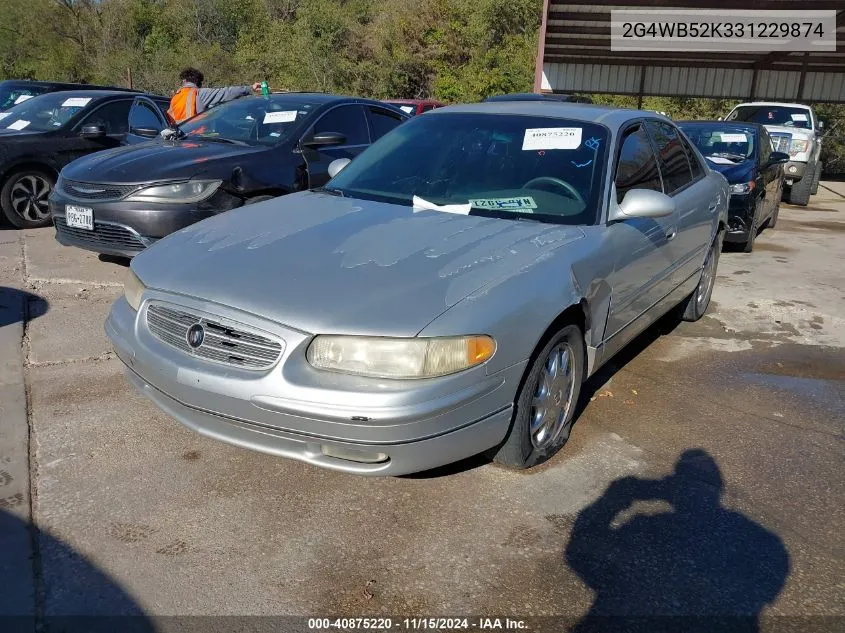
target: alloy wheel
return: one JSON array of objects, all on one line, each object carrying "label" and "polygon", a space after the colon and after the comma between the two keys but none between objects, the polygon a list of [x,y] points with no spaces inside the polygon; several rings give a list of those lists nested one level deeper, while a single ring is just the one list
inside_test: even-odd
[{"label": "alloy wheel", "polygon": [[49,210],[48,199],[52,185],[43,177],[35,174],[26,174],[19,177],[10,189],[10,197],[11,207],[19,217],[28,222],[42,222],[50,216]]},{"label": "alloy wheel", "polygon": [[532,443],[536,449],[543,449],[554,443],[563,428],[571,410],[575,383],[573,373],[573,351],[568,343],[564,342],[552,348],[544,363],[532,402],[530,424],[529,430]]},{"label": "alloy wheel", "polygon": [[696,299],[700,311],[703,312],[703,309],[708,305],[713,290],[716,274],[716,270],[718,255],[718,239],[709,252],[702,273],[702,277],[699,284]]}]

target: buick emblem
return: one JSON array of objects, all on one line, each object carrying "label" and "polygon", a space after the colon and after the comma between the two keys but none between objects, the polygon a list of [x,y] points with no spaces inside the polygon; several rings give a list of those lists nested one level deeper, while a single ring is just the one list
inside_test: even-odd
[{"label": "buick emblem", "polygon": [[188,344],[191,348],[196,349],[200,347],[204,340],[204,328],[200,323],[196,323],[189,328],[186,335],[186,339]]}]

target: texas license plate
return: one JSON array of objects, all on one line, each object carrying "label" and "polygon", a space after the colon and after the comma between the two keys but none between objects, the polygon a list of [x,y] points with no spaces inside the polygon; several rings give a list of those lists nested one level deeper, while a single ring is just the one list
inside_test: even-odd
[{"label": "texas license plate", "polygon": [[93,214],[93,209],[71,205],[66,205],[65,211],[66,213],[66,222],[69,227],[79,228],[94,231]]}]

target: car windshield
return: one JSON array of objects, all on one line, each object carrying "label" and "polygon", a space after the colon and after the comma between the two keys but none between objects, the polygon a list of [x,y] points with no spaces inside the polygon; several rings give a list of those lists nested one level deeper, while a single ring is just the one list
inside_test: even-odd
[{"label": "car windshield", "polygon": [[253,145],[274,145],[286,139],[299,122],[316,108],[316,104],[290,98],[291,97],[260,97],[242,98],[213,108],[194,117],[180,126],[186,137],[239,142]]},{"label": "car windshield", "polygon": [[5,112],[0,113],[0,129],[36,131],[44,132],[61,128],[80,111],[88,106],[95,98],[86,96],[70,96],[65,92],[54,92],[31,98],[15,105]]},{"label": "car windshield", "polygon": [[10,84],[4,85],[0,84],[0,113],[37,95],[42,94],[48,90],[46,87],[20,84]]},{"label": "car windshield", "polygon": [[722,124],[705,125],[699,124],[682,124],[679,126],[705,157],[712,162],[718,164],[738,163],[754,158],[756,149],[756,136],[753,130],[746,127]]},{"label": "car windshield", "polygon": [[771,105],[738,106],[728,115],[727,120],[732,121],[741,121],[757,123],[764,125],[776,125],[806,129],[812,129],[812,123],[809,109],[805,108]]},{"label": "car windshield", "polygon": [[407,114],[413,115],[416,111],[416,105],[402,102],[385,101],[385,103],[392,105],[398,108]]},{"label": "car windshield", "polygon": [[415,118],[393,130],[361,154],[330,182],[327,188],[349,197],[427,208],[450,205],[449,210],[462,213],[570,224],[595,224],[598,213],[608,134],[606,128],[594,123],[536,116],[444,112],[435,115]]}]

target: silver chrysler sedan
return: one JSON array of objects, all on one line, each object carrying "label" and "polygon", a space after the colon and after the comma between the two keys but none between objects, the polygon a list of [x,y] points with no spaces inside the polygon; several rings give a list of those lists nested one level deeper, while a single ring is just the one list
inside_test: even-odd
[{"label": "silver chrysler sedan", "polygon": [[163,410],[197,432],[229,443],[338,470],[369,475],[396,475],[429,469],[484,452],[509,467],[529,468],[551,457],[568,439],[583,381],[660,316],[675,308],[687,321],[700,318],[709,305],[726,221],[728,186],[669,120],[653,113],[565,103],[509,102],[446,107],[408,121],[383,137],[352,162],[333,164],[334,178],[322,189],[294,194],[216,216],[172,234],[132,260],[124,296],[115,302],[105,327],[131,382]]}]

